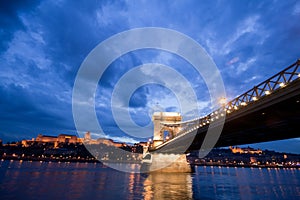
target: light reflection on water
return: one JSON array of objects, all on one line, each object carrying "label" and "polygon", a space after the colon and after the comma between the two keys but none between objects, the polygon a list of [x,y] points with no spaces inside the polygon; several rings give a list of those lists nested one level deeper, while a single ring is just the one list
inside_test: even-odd
[{"label": "light reflection on water", "polygon": [[[300,199],[300,169],[269,169],[247,168],[205,167],[196,167],[195,173],[153,173],[149,174],[125,173],[111,169],[100,164],[84,163],[61,163],[5,161],[0,161],[0,199],[130,199],[144,199],[148,200],[153,199],[254,199]],[[127,165],[126,167],[136,170],[140,165]]]},{"label": "light reflection on water", "polygon": [[144,199],[148,200],[149,199],[158,199],[156,200],[163,199],[192,199],[192,179],[191,174],[185,173],[150,173],[144,182],[144,191],[143,195]]}]

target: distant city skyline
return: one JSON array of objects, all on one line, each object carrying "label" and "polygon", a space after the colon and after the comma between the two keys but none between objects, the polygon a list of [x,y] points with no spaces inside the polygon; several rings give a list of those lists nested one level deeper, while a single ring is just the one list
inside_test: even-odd
[{"label": "distant city skyline", "polygon": [[[118,33],[135,28],[158,27],[173,29],[190,37],[201,45],[216,64],[222,76],[228,100],[232,99],[278,72],[300,58],[300,30],[298,22],[300,18],[300,2],[295,0],[287,1],[260,1],[256,0],[247,2],[231,1],[150,1],[119,1],[73,2],[61,0],[62,1],[8,1],[0,3],[0,70],[0,138],[5,142],[33,138],[39,133],[47,135],[76,134],[72,111],[72,91],[76,75],[84,59],[99,43]],[[110,138],[115,141],[134,143],[147,140],[149,138],[127,135],[119,128],[114,119],[111,108],[111,98],[114,87],[122,76],[131,69],[146,63],[160,63],[172,67],[183,75],[190,82],[197,95],[199,115],[208,114],[211,110],[211,98],[204,81],[186,61],[178,56],[167,52],[153,49],[145,49],[131,52],[122,56],[114,61],[105,72],[100,81],[95,95],[97,117],[103,129],[103,133],[91,130],[80,130],[80,133],[91,131],[92,136]],[[132,119],[137,125],[144,126],[151,123],[151,113],[156,110],[180,112],[180,106],[173,92],[161,85],[149,84],[137,89],[130,98],[128,109]],[[299,153],[300,138],[251,145],[252,147],[287,152]],[[150,69],[144,73],[164,80],[173,79]],[[126,102],[120,101],[120,110]],[[147,135],[153,134],[150,126]],[[188,116],[183,113],[183,118],[188,120]]]}]

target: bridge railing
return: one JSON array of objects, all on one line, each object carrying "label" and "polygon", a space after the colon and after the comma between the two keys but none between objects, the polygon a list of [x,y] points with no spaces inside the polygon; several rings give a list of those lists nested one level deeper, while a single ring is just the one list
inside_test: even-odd
[{"label": "bridge railing", "polygon": [[249,90],[241,95],[226,103],[221,107],[206,116],[183,122],[171,123],[160,123],[166,126],[179,125],[181,126],[181,130],[177,133],[175,137],[180,135],[189,133],[197,129],[208,125],[212,122],[217,119],[233,112],[241,108],[246,106],[251,103],[258,101],[262,97],[270,95],[276,91],[281,89],[285,87],[289,84],[296,80],[300,80],[300,58],[295,63],[289,66],[280,72]]},{"label": "bridge railing", "polygon": [[296,62],[275,75],[254,87],[241,95],[230,101],[224,106],[225,112],[229,113],[237,109],[242,106],[247,106],[249,103],[254,102],[258,100],[263,96],[267,96],[278,90],[285,87],[289,84],[296,80],[300,80],[300,59]]}]

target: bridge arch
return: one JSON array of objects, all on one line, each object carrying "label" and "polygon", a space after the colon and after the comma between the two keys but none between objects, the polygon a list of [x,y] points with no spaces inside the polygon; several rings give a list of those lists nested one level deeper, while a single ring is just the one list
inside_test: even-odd
[{"label": "bridge arch", "polygon": [[181,125],[173,126],[168,127],[168,126],[163,125],[162,123],[177,123],[182,121],[182,117],[180,113],[176,112],[154,112],[152,118],[153,123],[154,125],[154,129],[153,146],[155,147],[163,143],[164,141],[164,131],[168,131],[171,137],[175,137],[176,133],[180,130]]}]

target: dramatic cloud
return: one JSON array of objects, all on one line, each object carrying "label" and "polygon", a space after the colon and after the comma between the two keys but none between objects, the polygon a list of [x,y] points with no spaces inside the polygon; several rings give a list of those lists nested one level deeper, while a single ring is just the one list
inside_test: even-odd
[{"label": "dramatic cloud", "polygon": [[[83,61],[93,48],[112,35],[134,28],[147,27],[161,27],[174,29],[187,35],[203,46],[215,62],[221,73],[229,100],[276,73],[299,58],[300,34],[300,3],[296,1],[252,1],[248,2],[230,1],[111,1],[89,1],[85,2],[73,1],[23,1],[4,1],[0,3],[0,128],[0,137],[6,141],[34,137],[39,133],[55,135],[59,133],[76,133],[72,112],[72,91],[76,75]],[[157,63],[165,65],[175,70],[188,80],[196,93],[199,116],[210,112],[212,105],[208,88],[203,79],[187,61],[177,55],[162,50],[146,49],[128,53],[115,60],[104,73],[99,82],[95,97],[95,108],[99,123],[103,129],[103,133],[95,132],[94,136],[111,138],[119,141],[136,142],[140,138],[127,135],[118,127],[112,113],[112,105],[121,110],[127,109],[133,122],[142,127],[150,123],[152,110],[162,110],[180,112],[180,101],[175,97],[185,95],[186,89],[174,78],[151,68],[139,71],[150,79],[163,81],[162,85],[148,84],[136,89],[128,102],[121,98],[127,93],[125,89],[117,95],[119,104],[111,105],[114,88],[118,82],[127,72],[144,64]],[[137,77],[125,83],[124,88],[142,81]],[[172,81],[178,90],[172,91],[165,84]],[[183,113],[186,120],[196,112],[196,108],[189,113]],[[84,97],[89,88],[82,88],[81,96]],[[84,102],[89,107],[93,106],[93,99]],[[275,149],[277,147],[266,142],[265,146]],[[294,151],[296,142],[286,150]],[[151,135],[151,125],[145,135]],[[82,119],[89,123],[89,119],[82,115]],[[191,97],[187,95],[185,105]],[[279,142],[271,144],[282,144]]]}]

